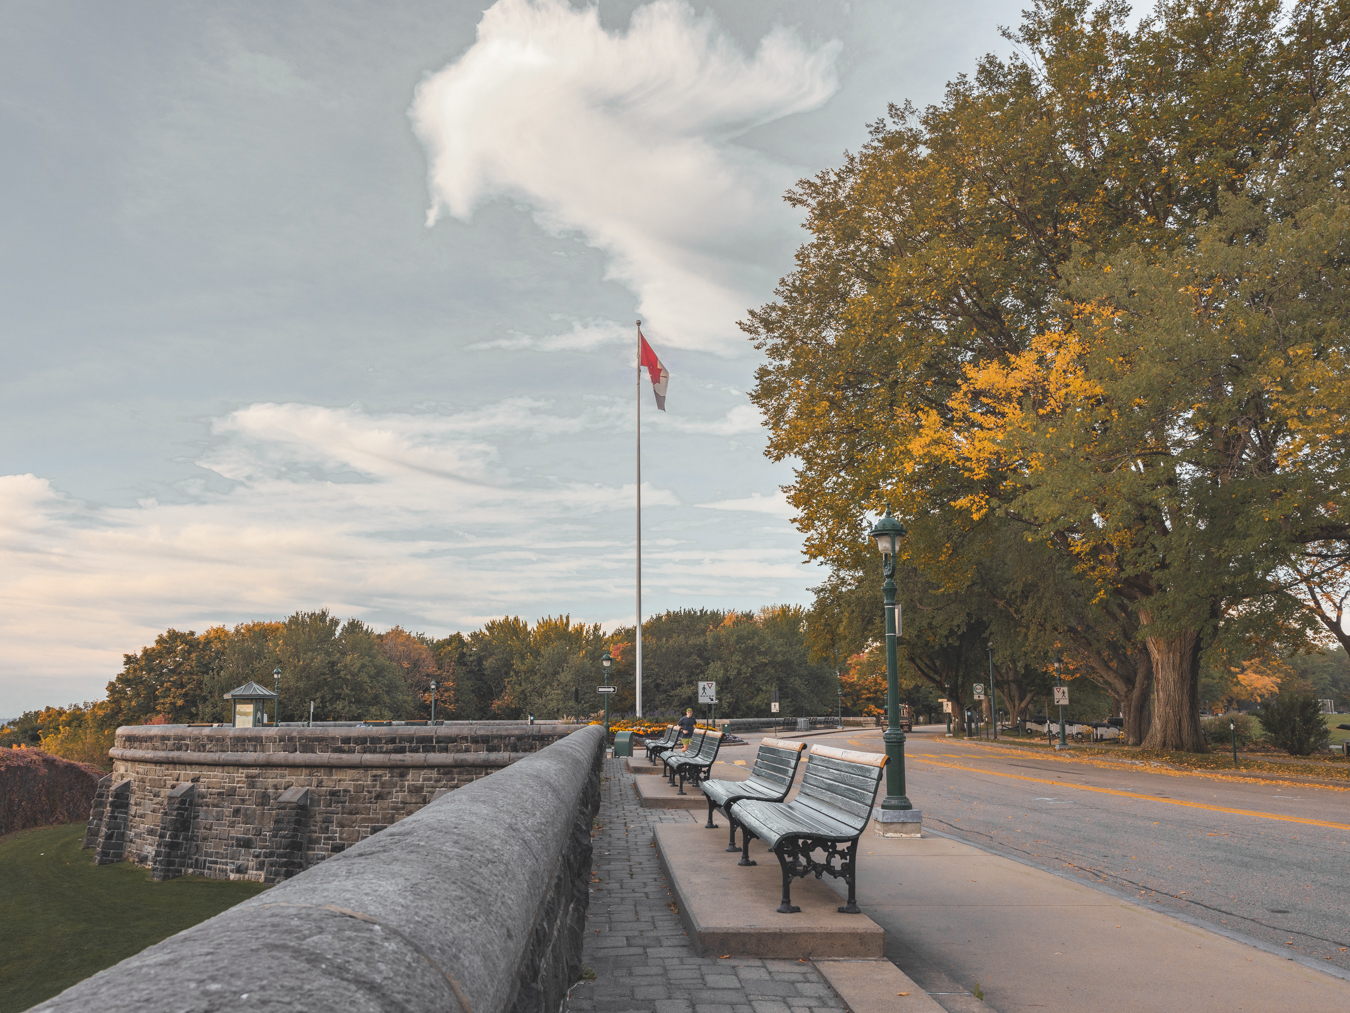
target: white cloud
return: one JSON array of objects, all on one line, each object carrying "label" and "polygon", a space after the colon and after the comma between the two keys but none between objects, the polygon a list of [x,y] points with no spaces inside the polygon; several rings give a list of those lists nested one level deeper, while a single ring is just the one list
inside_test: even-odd
[{"label": "white cloud", "polygon": [[572,321],[571,332],[536,337],[513,332],[509,337],[476,342],[463,347],[469,351],[500,349],[507,350],[562,351],[589,351],[604,345],[617,344],[636,344],[635,327],[631,324],[626,326],[612,321]]},{"label": "white cloud", "polygon": [[[298,404],[255,404],[214,421],[215,442],[198,463],[229,481],[220,492],[199,481],[176,491],[179,503],[147,498],[132,506],[102,507],[78,501],[33,474],[0,476],[0,570],[7,576],[0,618],[0,697],[21,699],[35,676],[70,679],[69,689],[46,688],[32,705],[95,697],[120,666],[121,652],[136,649],[169,625],[200,630],[209,623],[284,615],[297,608],[325,607],[378,622],[382,615],[431,631],[475,627],[480,616],[564,608],[579,616],[586,602],[608,614],[632,592],[632,485],[570,481],[523,469],[520,461],[550,461],[550,450],[534,451],[536,439],[564,448],[590,428],[611,428],[607,405],[593,406],[595,416],[560,417],[544,402],[517,397],[465,412],[379,414]],[[729,545],[715,524],[700,532],[686,515],[679,522],[700,548],[650,532],[644,554],[647,591],[760,598],[782,585],[801,587],[795,544],[750,549]],[[674,491],[643,483],[643,507],[656,512],[681,505]]]},{"label": "white cloud", "polygon": [[741,511],[767,514],[778,517],[791,518],[797,512],[788,502],[785,494],[780,491],[768,497],[756,492],[747,498],[731,499],[699,504],[701,508],[725,511]]},{"label": "white cloud", "polygon": [[748,57],[717,26],[710,13],[699,17],[684,1],[659,0],[636,9],[625,34],[609,34],[600,25],[595,7],[573,8],[563,0],[497,0],[479,23],[476,42],[462,57],[421,84],[409,114],[430,158],[431,224],[444,212],[466,220],[483,201],[500,196],[529,202],[543,228],[577,232],[610,255],[609,276],[634,288],[650,336],[667,345],[726,353],[741,342],[734,322],[770,292],[765,260],[795,247],[794,218],[778,198],[798,173],[732,142],[751,127],[820,106],[836,89],[837,42],[811,50],[790,29],[775,28]]},{"label": "white cloud", "polygon": [[687,433],[717,436],[726,436],[750,433],[757,433],[763,431],[763,421],[758,410],[748,405],[737,405],[728,411],[724,418],[711,420],[685,419],[675,415],[660,415],[652,412],[657,421],[653,424]]}]

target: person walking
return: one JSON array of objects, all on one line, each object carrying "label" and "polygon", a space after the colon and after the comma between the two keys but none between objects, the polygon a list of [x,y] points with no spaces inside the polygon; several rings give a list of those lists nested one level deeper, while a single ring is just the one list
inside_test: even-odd
[{"label": "person walking", "polygon": [[677,722],[680,729],[681,743],[683,748],[686,750],[690,747],[696,724],[692,708],[686,710],[686,715]]}]

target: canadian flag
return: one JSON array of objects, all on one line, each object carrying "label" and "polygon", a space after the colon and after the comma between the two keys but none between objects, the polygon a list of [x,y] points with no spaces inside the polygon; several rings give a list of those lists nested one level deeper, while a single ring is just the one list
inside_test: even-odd
[{"label": "canadian flag", "polygon": [[652,384],[658,409],[664,411],[669,374],[642,334],[639,321],[638,334],[640,343],[639,358],[639,369],[643,366],[647,367]]}]

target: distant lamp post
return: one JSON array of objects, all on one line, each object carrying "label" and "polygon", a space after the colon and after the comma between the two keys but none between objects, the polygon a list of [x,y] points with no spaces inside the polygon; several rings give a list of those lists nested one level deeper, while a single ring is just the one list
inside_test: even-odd
[{"label": "distant lamp post", "polygon": [[279,687],[282,670],[279,665],[273,669],[274,683],[274,691],[276,694],[276,699],[273,706],[274,712],[274,724],[279,725]]},{"label": "distant lamp post", "polygon": [[870,533],[882,555],[884,580],[883,586],[887,671],[887,727],[883,735],[887,760],[887,793],[880,806],[882,813],[913,810],[913,805],[906,795],[904,756],[905,736],[899,725],[899,694],[897,664],[897,639],[901,628],[899,610],[896,603],[895,563],[900,541],[906,534],[905,528],[892,516],[888,507],[884,516],[878,520]]},{"label": "distant lamp post", "polygon": [[[605,686],[610,686],[610,676],[613,660],[607,648],[600,660],[602,668]],[[604,693],[605,706],[604,728],[605,726],[606,745],[609,741],[610,727],[610,693]]]},{"label": "distant lamp post", "polygon": [[1237,768],[1238,764],[1236,745],[1235,723],[1235,719],[1230,716],[1230,733],[1231,737],[1234,767]]},{"label": "distant lamp post", "polygon": [[436,704],[437,682],[433,679],[430,683],[431,697],[431,723],[434,727],[436,720]]},{"label": "distant lamp post", "polygon": [[994,669],[993,642],[991,638],[988,643],[989,663],[989,690],[992,718],[992,733],[994,740],[998,739],[998,714],[996,690],[994,680],[995,673]]},{"label": "distant lamp post", "polygon": [[[1059,703],[1059,741],[1056,745],[1056,749],[1068,749],[1067,741],[1064,704]],[[1063,660],[1062,655],[1057,655],[1054,663],[1059,688],[1063,686]]]},{"label": "distant lamp post", "polygon": [[837,670],[837,701],[838,727],[842,728],[842,670]]}]

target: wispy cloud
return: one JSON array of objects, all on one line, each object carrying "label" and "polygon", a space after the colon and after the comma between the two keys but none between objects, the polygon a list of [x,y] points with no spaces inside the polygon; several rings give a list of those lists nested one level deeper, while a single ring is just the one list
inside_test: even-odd
[{"label": "wispy cloud", "polygon": [[700,15],[680,0],[659,0],[636,9],[626,32],[612,35],[601,27],[595,7],[574,8],[562,0],[499,0],[483,16],[472,48],[421,85],[409,114],[430,158],[431,224],[444,212],[466,220],[483,201],[500,196],[529,202],[543,228],[577,232],[610,255],[609,276],[633,287],[652,332],[670,346],[726,352],[742,342],[733,324],[769,291],[764,251],[792,249],[795,219],[778,198],[797,173],[733,142],[738,135],[757,125],[818,107],[836,90],[837,42],[811,49],[786,27],[772,30],[749,57],[719,29],[711,14]]},{"label": "wispy cloud", "polygon": [[506,350],[563,351],[589,351],[605,345],[627,343],[632,345],[636,342],[634,325],[624,325],[611,321],[572,321],[570,332],[539,336],[514,333],[506,337],[476,342],[465,346],[465,350],[474,351],[500,349]]},{"label": "wispy cloud", "polygon": [[[31,474],[0,476],[0,568],[5,574],[4,608],[0,610],[0,684],[11,697],[13,681],[37,674],[75,679],[69,692],[43,691],[55,700],[92,697],[120,666],[120,652],[134,649],[170,624],[200,629],[207,623],[287,614],[295,608],[325,606],[387,625],[396,620],[434,630],[478,625],[475,617],[530,611],[528,589],[548,589],[544,600],[557,603],[603,602],[606,616],[631,590],[633,555],[631,533],[632,485],[566,480],[522,465],[549,457],[530,451],[538,439],[563,448],[587,428],[611,426],[603,403],[572,418],[559,416],[545,401],[515,398],[464,411],[373,414],[357,409],[269,403],[251,405],[214,421],[214,444],[198,461],[226,483],[187,483],[167,497],[116,507],[91,505],[62,493],[46,479]],[[696,544],[653,537],[648,545],[647,587],[720,598],[733,593],[761,598],[776,583],[800,584],[795,547],[747,550],[705,537],[681,521]],[[673,490],[643,483],[643,504],[652,511],[680,506]]]},{"label": "wispy cloud", "polygon": [[701,504],[697,504],[700,508],[724,511],[740,511],[767,514],[777,517],[790,518],[795,514],[795,510],[788,502],[784,493],[780,492],[767,496],[756,493],[747,498],[730,499]]}]

